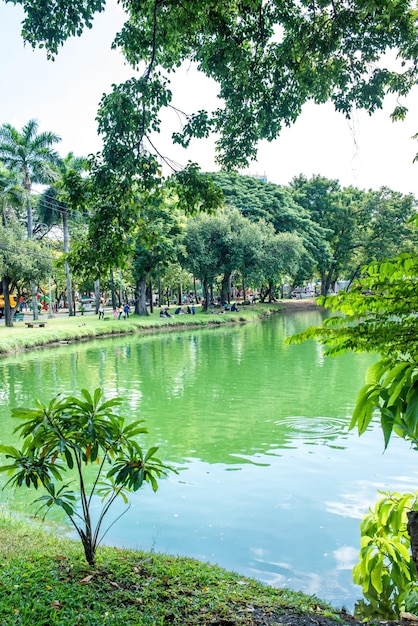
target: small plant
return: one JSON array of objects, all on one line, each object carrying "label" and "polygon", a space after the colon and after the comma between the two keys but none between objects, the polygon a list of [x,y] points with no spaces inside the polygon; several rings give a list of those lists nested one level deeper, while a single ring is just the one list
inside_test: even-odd
[{"label": "small plant", "polygon": [[357,608],[362,617],[375,617],[382,616],[393,619],[398,617],[400,611],[405,610],[412,612],[417,611],[417,595],[414,562],[410,553],[410,538],[407,528],[407,512],[417,508],[418,493],[391,493],[379,492],[384,495],[364,517],[360,525],[361,537],[361,548],[358,562],[353,570],[353,581],[362,586],[363,594],[368,604],[362,601]]},{"label": "small plant", "polygon": [[[21,450],[11,446],[0,446],[0,450],[10,462],[0,467],[0,471],[8,473],[11,477],[5,485],[38,489],[42,485],[47,493],[34,500],[42,505],[39,510],[57,506],[62,508],[76,530],[82,542],[86,559],[91,566],[95,566],[95,554],[108,529],[100,534],[103,521],[115,499],[120,495],[128,503],[127,493],[138,490],[145,482],[150,483],[155,492],[158,488],[157,479],[171,471],[175,471],[155,457],[158,447],[151,447],[145,454],[135,438],[146,431],[139,421],[126,425],[123,418],[115,413],[114,409],[122,402],[122,397],[105,401],[102,389],[96,389],[93,396],[83,388],[81,397],[59,395],[52,399],[47,406],[36,400],[37,408],[14,408],[11,416],[25,421],[15,429],[24,441]],[[97,522],[93,528],[91,513],[93,497],[100,494],[103,504]],[[77,476],[78,492],[71,488],[69,482],[64,483],[64,476],[68,471]],[[86,474],[88,466],[97,467],[93,479],[88,482]]]}]

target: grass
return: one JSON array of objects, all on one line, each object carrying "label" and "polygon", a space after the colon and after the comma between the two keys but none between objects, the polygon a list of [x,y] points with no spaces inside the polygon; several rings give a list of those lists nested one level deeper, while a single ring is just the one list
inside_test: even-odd
[{"label": "grass", "polygon": [[46,322],[46,326],[42,328],[27,328],[24,322],[31,320],[31,315],[26,314],[24,321],[14,322],[13,328],[8,328],[4,324],[0,328],[0,356],[55,343],[92,339],[105,336],[133,333],[158,332],[195,326],[202,326],[240,323],[253,321],[280,309],[280,305],[266,305],[242,306],[239,312],[226,312],[222,314],[216,314],[204,313],[199,310],[195,315],[174,315],[170,318],[159,318],[159,309],[155,309],[154,313],[146,317],[132,315],[126,320],[115,320],[111,312],[107,310],[104,320],[99,320],[95,313],[87,313],[73,317],[57,316],[50,320],[45,313],[38,319]]},{"label": "grass", "polygon": [[99,549],[96,569],[91,570],[83,559],[80,545],[53,532],[45,532],[38,523],[20,519],[0,510],[0,557],[2,564],[0,571],[0,625],[5,626],[48,626],[56,624],[71,626],[134,625],[138,626],[175,624],[184,626],[193,625],[234,624],[247,625],[256,623],[253,618],[261,615],[270,620],[257,623],[280,624],[280,614],[330,615],[330,608],[316,598],[285,589],[275,589],[215,566],[187,558],[104,547]]}]

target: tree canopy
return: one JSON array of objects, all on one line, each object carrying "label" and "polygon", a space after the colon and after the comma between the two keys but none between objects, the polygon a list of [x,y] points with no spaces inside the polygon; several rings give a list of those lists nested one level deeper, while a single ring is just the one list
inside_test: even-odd
[{"label": "tree canopy", "polygon": [[[186,146],[192,137],[205,137],[211,132],[217,133],[218,162],[225,167],[243,166],[255,156],[258,139],[271,140],[278,136],[283,126],[292,124],[300,114],[304,103],[310,100],[320,104],[330,99],[338,110],[349,116],[353,106],[364,108],[371,113],[381,106],[387,92],[406,95],[417,81],[417,12],[411,0],[254,0],[185,0],[179,3],[168,0],[123,0],[126,20],[113,45],[121,50],[136,74],[124,84],[114,85],[112,93],[104,97],[98,115],[99,127],[107,145],[113,144],[112,159],[133,153],[160,125],[162,108],[174,106],[169,77],[182,63],[190,62],[219,85],[220,106],[212,111],[183,112],[184,125],[180,133],[174,133],[174,140]],[[82,34],[84,28],[92,26],[94,15],[104,10],[105,0],[37,0],[11,0],[23,7],[26,15],[22,30],[23,38],[33,46],[43,46],[52,58],[68,37]],[[405,107],[400,103],[393,114],[399,118],[405,115]],[[141,159],[138,151],[134,159]],[[399,62],[393,63],[394,54]]]}]

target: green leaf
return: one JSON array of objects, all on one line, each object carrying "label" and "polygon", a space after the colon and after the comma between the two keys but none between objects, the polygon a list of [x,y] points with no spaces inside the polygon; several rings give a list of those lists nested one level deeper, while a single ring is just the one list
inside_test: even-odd
[{"label": "green leaf", "polygon": [[71,517],[74,515],[74,508],[67,502],[62,501],[61,504],[61,506],[68,516]]},{"label": "green leaf", "polygon": [[67,464],[69,468],[69,469],[73,469],[74,465],[73,455],[72,454],[68,447],[65,447],[64,449],[64,453]]},{"label": "green leaf", "polygon": [[146,462],[158,451],[159,447],[157,446],[155,447],[151,447],[148,451],[145,457],[144,462],[144,463]]},{"label": "green leaf", "polygon": [[380,558],[374,567],[371,574],[371,582],[373,586],[379,594],[382,592],[383,588],[382,580],[383,562]]},{"label": "green leaf", "polygon": [[413,389],[410,396],[408,399],[407,410],[406,408],[405,418],[408,434],[411,439],[416,439],[418,422],[418,389]]},{"label": "green leaf", "polygon": [[389,443],[395,421],[393,413],[387,409],[382,409],[381,414],[381,424],[384,436],[384,449],[386,449]]}]

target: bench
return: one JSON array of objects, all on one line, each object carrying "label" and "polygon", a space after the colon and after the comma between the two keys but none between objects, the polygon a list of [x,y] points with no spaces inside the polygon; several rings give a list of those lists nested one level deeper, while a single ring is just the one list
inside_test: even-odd
[{"label": "bench", "polygon": [[29,322],[25,322],[25,324],[28,328],[39,327],[45,327],[46,323],[47,322],[41,321],[31,321]]}]

